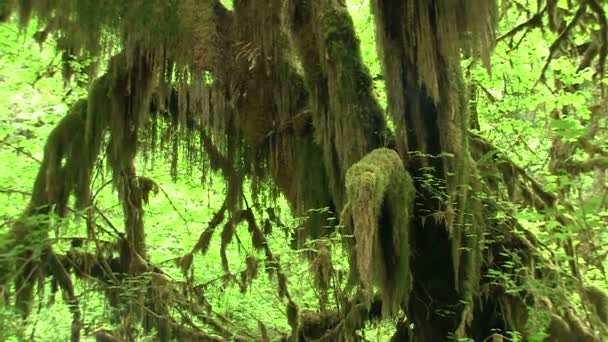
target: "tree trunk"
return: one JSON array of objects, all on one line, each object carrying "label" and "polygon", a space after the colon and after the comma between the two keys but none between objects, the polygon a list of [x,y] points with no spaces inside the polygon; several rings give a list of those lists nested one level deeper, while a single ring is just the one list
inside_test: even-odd
[{"label": "tree trunk", "polygon": [[[440,341],[452,336],[465,336],[465,318],[472,310],[473,294],[478,286],[480,261],[480,246],[484,222],[479,221],[480,203],[467,192],[469,188],[479,188],[468,149],[467,132],[468,124],[463,82],[457,55],[459,47],[446,44],[450,32],[444,31],[447,26],[454,25],[450,34],[457,34],[463,28],[447,22],[452,15],[469,15],[465,9],[439,1],[426,2],[422,1],[406,4],[400,1],[379,1],[372,1],[379,51],[382,58],[389,102],[389,112],[397,125],[396,138],[399,151],[416,182],[417,194],[414,222],[411,227],[412,270],[414,282],[411,296],[407,306],[408,318],[414,322],[416,341]],[[480,3],[481,8],[489,11],[481,18],[490,18],[493,10],[492,5]]]}]

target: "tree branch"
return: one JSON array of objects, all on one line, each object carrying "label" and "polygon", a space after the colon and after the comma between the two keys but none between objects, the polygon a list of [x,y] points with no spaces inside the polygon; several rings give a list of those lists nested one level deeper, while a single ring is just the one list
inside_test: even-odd
[{"label": "tree branch", "polygon": [[546,72],[558,49],[567,38],[568,38],[569,34],[578,23],[582,17],[586,10],[586,3],[581,4],[574,17],[571,21],[566,27],[560,34],[556,40],[551,44],[549,51],[549,55],[542,69],[541,74],[537,82],[544,82]]}]

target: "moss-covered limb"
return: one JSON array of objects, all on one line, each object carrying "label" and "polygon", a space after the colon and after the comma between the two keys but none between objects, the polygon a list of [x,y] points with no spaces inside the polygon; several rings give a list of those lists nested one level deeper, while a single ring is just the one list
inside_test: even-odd
[{"label": "moss-covered limb", "polygon": [[320,146],[314,142],[309,105],[309,96],[304,80],[294,65],[287,36],[283,30],[282,15],[283,2],[278,0],[269,1],[262,4],[248,0],[235,3],[235,29],[237,40],[243,42],[238,46],[237,59],[234,79],[238,91],[234,93],[237,112],[237,128],[247,145],[253,149],[254,156],[248,158],[259,165],[264,163],[270,170],[269,174],[262,174],[260,178],[272,177],[273,182],[281,192],[285,195],[296,216],[310,216],[297,239],[300,244],[308,237],[315,239],[327,234],[321,228],[327,225],[328,214],[317,210],[321,208],[334,208],[331,192],[327,190],[328,178],[322,166],[324,162]]},{"label": "moss-covered limb", "polygon": [[383,148],[374,150],[349,168],[346,175],[346,191],[348,202],[341,218],[343,224],[348,225],[354,234],[357,271],[365,289],[371,292],[376,286],[382,295],[383,311],[387,314],[394,314],[407,302],[410,289],[410,268],[409,224],[413,210],[415,192],[412,180],[404,168],[402,160],[395,151]]},{"label": "moss-covered limb", "polygon": [[[202,137],[203,146],[212,160],[217,155],[227,155],[228,163],[213,163],[226,170],[221,164],[229,165],[235,170],[224,174],[228,177],[229,193],[237,194],[241,192],[235,177],[237,169],[253,179],[255,188],[257,181],[271,179],[280,191],[285,195],[296,215],[310,217],[298,239],[301,243],[306,237],[318,238],[323,235],[322,227],[326,226],[328,214],[310,210],[333,207],[331,192],[327,190],[328,178],[324,170],[321,149],[314,141],[308,99],[309,95],[303,79],[293,64],[286,35],[281,24],[282,1],[274,0],[261,4],[254,1],[240,1],[234,3],[234,39],[237,43],[232,53],[236,56],[230,77],[213,86],[220,87],[230,84],[228,93],[235,113],[223,115],[228,118],[222,131],[200,127],[206,133]],[[232,155],[208,151],[212,142],[219,148],[228,146],[223,140],[227,132],[240,138],[231,140]],[[221,111],[221,106],[211,105]]]},{"label": "moss-covered limb", "polygon": [[[472,137],[472,150],[474,155],[477,160],[485,161],[479,165],[485,174],[483,177],[485,182],[496,191],[500,191],[496,183],[492,178],[493,174],[498,173],[502,175],[502,180],[500,183],[506,185],[510,200],[519,203],[529,206],[541,212],[551,213],[560,224],[564,227],[574,224],[567,215],[561,214],[558,205],[562,206],[569,211],[573,211],[573,206],[563,200],[558,203],[558,195],[550,191],[546,191],[543,185],[537,180],[531,176],[522,168],[508,158],[489,142],[482,137],[473,133],[469,133]],[[564,243],[563,247],[565,252],[571,258],[568,262],[572,275],[580,279],[581,276],[572,239],[568,238]],[[492,163],[485,162],[487,157],[491,157]]]},{"label": "moss-covered limb", "polygon": [[592,132],[592,134],[582,137],[577,141],[577,145],[590,156],[595,156],[608,157],[608,152],[602,147],[592,143],[593,138],[596,132]]},{"label": "moss-covered limb", "polygon": [[608,42],[606,36],[608,29],[608,25],[605,12],[596,1],[591,1],[578,4],[575,3],[569,4],[569,8],[565,9],[559,6],[553,1],[547,1],[547,7],[540,12],[528,21],[535,27],[543,27],[542,15],[546,14],[548,18],[549,28],[554,32],[559,34],[550,46],[549,55],[541,72],[540,79],[544,80],[547,71],[552,61],[561,55],[565,51],[579,55],[583,54],[583,51],[570,51],[579,49],[579,47],[570,48],[571,45],[570,38],[577,28],[600,24],[600,34],[592,33],[592,41],[588,49],[586,50],[579,66],[579,71],[591,64],[596,57],[598,58],[597,70],[598,74],[603,76],[606,57],[608,54]]},{"label": "moss-covered limb", "polygon": [[[600,311],[605,311],[606,294],[600,291],[597,298],[593,299],[586,297],[586,285],[581,288],[578,280],[563,275],[559,269],[538,250],[534,240],[527,240],[521,233],[508,233],[501,239],[495,241],[488,247],[494,257],[486,261],[488,269],[499,270],[513,282],[509,285],[498,282],[492,282],[490,276],[481,285],[486,295],[480,298],[481,302],[476,311],[476,324],[489,324],[485,329],[493,328],[497,331],[519,331],[525,338],[543,331],[547,334],[547,341],[599,341],[607,334],[605,322]],[[570,302],[567,298],[573,293],[579,293],[583,308]],[[517,266],[529,271],[514,274],[507,265],[515,261]],[[500,308],[501,319],[494,318],[493,322],[488,322],[488,313]],[[507,289],[514,286],[520,289],[517,293],[510,293]],[[500,250],[509,252],[510,257],[500,256]],[[594,306],[599,304],[599,310]],[[586,319],[580,320],[581,315]]]},{"label": "moss-covered limb", "polygon": [[[546,190],[542,184],[502,153],[494,146],[482,137],[471,133],[472,149],[475,158],[479,160],[478,164],[484,173],[483,180],[496,191],[500,189],[492,178],[494,174],[499,173],[502,177],[500,183],[506,185],[510,199],[514,202],[529,206],[541,212],[548,213],[554,216],[556,220],[563,228],[574,224],[568,216],[560,212],[559,208],[564,207],[568,211],[573,212],[573,206],[563,200],[558,203],[558,195],[552,192]],[[564,252],[569,256],[568,265],[573,276],[581,280],[581,276],[578,264],[578,257],[573,246],[572,238],[568,238],[563,244]],[[487,162],[489,156],[492,162]]]},{"label": "moss-covered limb", "polygon": [[[549,191],[545,190],[542,184],[514,162],[506,156],[496,147],[484,138],[474,133],[469,132],[471,144],[471,150],[474,158],[483,174],[484,181],[490,185],[497,183],[490,176],[495,173],[490,168],[495,168],[502,177],[502,181],[506,186],[511,200],[517,202],[532,206],[538,210],[543,210],[554,207],[557,203],[557,195]],[[516,180],[521,178],[521,182]]]},{"label": "moss-covered limb", "polygon": [[[537,210],[554,214],[557,221],[564,227],[572,224],[568,216],[558,212],[557,195],[544,189],[543,185],[502,153],[490,143],[481,137],[471,133],[473,153],[478,162],[479,167],[484,170],[483,181],[491,186],[493,182],[491,175],[495,173],[502,174],[502,182],[513,187],[508,189],[512,200],[531,207]],[[563,245],[566,255],[570,256],[568,263],[570,274],[564,277],[556,275],[558,266],[554,266],[552,261],[542,257],[542,253],[538,249],[540,244],[531,233],[526,231],[513,220],[512,225],[526,236],[515,237],[510,231],[511,243],[505,243],[507,249],[521,255],[521,260],[528,260],[524,267],[534,268],[541,264],[545,269],[537,278],[546,283],[553,283],[552,287],[562,288],[568,291],[579,293],[584,303],[593,307],[593,303],[601,302],[600,298],[605,298],[605,294],[600,294],[598,299],[591,300],[585,297],[587,286],[583,285],[578,267],[578,263],[571,239],[567,240]],[[551,340],[562,341],[579,338],[592,334],[589,326],[582,325],[568,318],[567,312],[574,310],[568,302],[563,302],[562,298],[550,298],[553,303],[551,310],[554,317],[547,328],[551,335]],[[596,330],[602,330],[606,321],[601,313],[604,309],[593,309],[594,314],[589,315],[589,321]],[[572,206],[563,202],[560,204],[568,210],[572,210]],[[529,296],[538,298],[538,294],[532,291]],[[498,244],[496,248],[505,248],[505,246]],[[488,156],[493,160],[490,164],[487,160]],[[488,170],[488,166],[494,166],[494,170]],[[524,329],[521,325],[513,328]],[[554,280],[560,278],[566,278],[561,281]],[[501,253],[495,250],[495,255]]]},{"label": "moss-covered limb", "polygon": [[[202,131],[201,144],[207,155],[212,168],[231,171],[224,173],[229,185],[228,190],[230,199],[228,206],[234,209],[240,198],[242,177],[250,176],[256,188],[259,182],[271,179],[276,186],[287,198],[296,215],[308,215],[308,210],[333,207],[333,198],[327,188],[328,179],[322,167],[322,153],[312,136],[311,122],[312,118],[308,109],[308,93],[303,79],[292,62],[287,37],[281,24],[282,2],[277,0],[260,3],[248,0],[235,2],[232,14],[232,38],[231,50],[227,55],[234,56],[234,63],[225,63],[231,58],[224,58],[223,64],[230,71],[226,78],[213,72],[214,80],[212,84],[206,83],[176,86],[169,96],[158,96],[154,105],[156,110],[168,110],[170,119],[188,130]],[[302,237],[311,236],[315,238],[321,236],[321,227],[326,225],[327,215],[315,214],[311,217]]]},{"label": "moss-covered limb", "polygon": [[76,342],[80,341],[80,331],[82,326],[80,309],[79,306],[79,302],[75,294],[74,288],[69,274],[58,257],[49,246],[45,251],[46,266],[62,290],[66,298],[66,302],[73,317],[71,329],[71,341]]},{"label": "moss-covered limb", "polygon": [[599,157],[595,157],[591,158],[581,161],[567,161],[560,163],[562,169],[567,170],[568,174],[572,175],[576,175],[587,172],[591,172],[597,170],[604,170],[608,169],[608,157],[604,156]]},{"label": "moss-covered limb", "polygon": [[[171,105],[166,107],[171,111],[170,116],[185,116],[187,120],[178,122],[191,129],[203,131],[201,142],[212,162],[211,168],[218,167],[225,171],[228,166],[236,172],[224,172],[230,185],[229,192],[237,195],[232,197],[228,207],[233,207],[240,191],[234,175],[243,171],[255,180],[271,176],[300,216],[309,209],[329,206],[332,202],[326,200],[327,191],[322,199],[313,199],[308,190],[325,187],[315,185],[324,183],[323,173],[316,180],[306,169],[311,164],[321,164],[316,158],[318,149],[312,141],[309,128],[311,117],[307,113],[307,92],[302,78],[291,63],[287,39],[281,25],[281,1],[273,0],[261,4],[254,1],[239,1],[234,3],[232,37],[235,42],[228,55],[234,56],[234,63],[223,63],[230,72],[226,77],[215,79],[212,85],[197,87],[193,86],[186,93],[180,89],[170,95]],[[300,163],[302,167],[292,166],[302,160],[300,153],[306,153],[308,164]],[[215,163],[222,154],[228,159],[226,163]],[[223,94],[226,98],[219,103],[216,94]],[[267,173],[262,166],[266,166],[272,171]],[[195,90],[206,95],[194,94]]]},{"label": "moss-covered limb", "polygon": [[[82,208],[90,202],[90,175],[99,150],[99,146],[88,149],[85,127],[89,116],[100,113],[89,113],[87,100],[80,100],[73,105],[69,112],[50,133],[45,146],[44,155],[34,186],[30,203],[22,216],[12,228],[12,242],[9,248],[24,251],[20,254],[23,261],[16,264],[16,287],[17,291],[16,304],[27,316],[32,300],[32,291],[34,283],[50,272],[64,291],[74,317],[72,336],[73,340],[78,340],[80,332],[80,315],[76,297],[69,276],[46,241],[50,227],[48,219],[43,218],[52,211],[61,217],[66,216],[69,195],[74,193],[77,207]],[[98,131],[90,132],[90,137],[103,135],[105,127],[98,127]]]},{"label": "moss-covered limb", "polygon": [[[570,320],[569,311],[580,315],[585,313],[581,310],[574,310],[575,305],[564,299],[574,292],[580,293],[584,306],[597,302],[603,302],[606,295],[599,293],[600,299],[590,300],[584,297],[585,289],[578,279],[562,272],[546,254],[551,254],[551,250],[541,250],[542,246],[532,234],[519,225],[515,218],[507,214],[506,218],[498,220],[494,218],[497,211],[502,209],[499,204],[489,199],[485,199],[479,212],[481,225],[485,226],[484,232],[492,238],[484,242],[482,269],[481,278],[473,279],[472,283],[478,282],[472,297],[474,305],[467,305],[463,311],[463,319],[457,332],[475,340],[486,338],[492,331],[497,332],[518,331],[526,337],[544,330],[556,341],[576,340],[588,335],[593,337],[590,341],[598,340],[592,335],[603,334],[592,330],[603,331],[604,326],[601,322],[601,314],[588,316],[589,324],[579,324]],[[550,316],[559,320],[560,324],[554,323]],[[604,304],[600,304],[599,312],[604,310]],[[554,330],[565,325],[566,330]],[[513,292],[512,288],[517,288],[519,292]],[[592,311],[599,311],[591,306]],[[464,299],[466,294],[460,294]]]},{"label": "moss-covered limb", "polygon": [[22,216],[11,228],[12,242],[7,248],[19,250],[23,250],[22,261],[16,264],[16,289],[24,288],[18,294],[16,301],[17,306],[23,309],[25,314],[29,313],[30,303],[32,299],[31,294],[36,277],[44,276],[38,264],[50,229],[48,218],[43,218],[52,212],[63,218],[67,213],[67,205],[70,194],[74,193],[78,207],[84,207],[89,202],[89,185],[91,171],[96,158],[96,153],[86,149],[85,144],[84,128],[88,113],[86,100],[82,100],[75,103],[68,113],[57,125],[50,134],[45,145],[44,156],[37,175],[29,204]]},{"label": "moss-covered limb", "polygon": [[[601,147],[595,145],[591,142],[597,133],[599,128],[598,123],[598,113],[602,111],[605,107],[601,100],[589,106],[591,113],[591,119],[586,125],[586,133],[575,141],[565,141],[560,134],[554,134],[550,150],[549,170],[555,174],[569,174],[575,176],[581,173],[597,170],[604,170],[607,164],[605,160],[608,153]],[[591,66],[592,61],[597,56],[599,45],[605,44],[598,42],[597,37],[592,37],[591,41],[578,51],[576,45],[573,49],[576,51],[566,51],[565,53],[575,56],[579,56],[584,53],[583,57],[578,66],[576,71],[581,71]],[[570,106],[563,106],[552,111],[551,114],[552,119],[559,120],[573,116],[573,108]],[[554,79],[554,85],[557,90],[573,93],[580,90],[580,85],[565,85],[561,80],[558,74]],[[580,150],[584,151],[589,157],[585,160],[577,160],[573,156]],[[560,195],[565,195],[570,187],[566,186],[560,191]],[[565,31],[560,33],[568,35]]]},{"label": "moss-covered limb", "polygon": [[[22,249],[23,262],[17,262],[16,287],[25,289],[17,293],[16,304],[27,314],[32,298],[33,284],[50,272],[68,295],[66,300],[71,301],[75,299],[71,282],[64,268],[58,266],[59,262],[47,241],[50,222],[47,215],[53,213],[63,217],[67,215],[68,197],[75,194],[77,209],[90,204],[90,185],[92,169],[100,151],[105,132],[110,128],[110,162],[125,211],[125,221],[128,241],[123,260],[130,270],[145,264],[145,244],[143,229],[142,195],[139,182],[132,167],[136,149],[137,131],[145,117],[145,112],[150,101],[149,95],[152,84],[151,72],[146,63],[141,63],[136,67],[127,68],[124,56],[117,56],[111,64],[110,72],[93,84],[89,99],[76,102],[67,114],[50,133],[45,146],[44,155],[34,186],[30,203],[19,221],[14,225],[11,233],[14,241],[10,248]],[[75,334],[80,333],[78,306],[73,309]],[[43,268],[45,259],[53,267]]]},{"label": "moss-covered limb", "polygon": [[[45,248],[49,227],[48,219],[44,217],[52,211],[60,216],[65,216],[67,212],[67,199],[72,192],[76,197],[76,208],[82,208],[89,203],[89,186],[91,171],[95,162],[100,149],[98,144],[88,144],[88,140],[100,140],[104,133],[105,127],[101,125],[85,134],[85,123],[95,114],[90,111],[90,106],[86,100],[80,100],[73,105],[69,112],[57,125],[49,135],[44,150],[44,156],[34,186],[29,205],[20,219],[16,222],[11,231],[13,243],[3,246],[9,249],[19,249],[22,244],[25,248],[22,256],[25,263],[17,263],[16,288],[21,289],[17,293],[17,306],[23,308],[24,314],[28,312],[32,289],[37,277],[43,277],[42,269],[39,264],[40,252]],[[12,272],[6,270],[1,284],[5,284]],[[93,90],[98,91],[99,85],[94,85]],[[70,279],[64,283],[67,288]],[[52,249],[46,254],[53,254]],[[108,91],[105,88],[99,92]],[[57,272],[61,270],[50,269]]]},{"label": "moss-covered limb", "polygon": [[[301,77],[295,73],[295,69],[287,64],[281,66],[271,65],[270,74],[256,72],[258,83],[251,83],[241,91],[249,93],[251,87],[265,89],[259,101],[275,103],[273,95],[282,85],[289,85],[284,91],[292,92],[281,101],[292,98],[294,102],[284,108],[286,112],[279,111],[282,105],[270,106],[271,111],[251,112],[256,116],[268,116],[277,121],[268,133],[265,125],[255,125],[256,118],[251,121],[242,117],[250,115],[247,101],[236,101],[236,120],[221,130],[211,129],[198,120],[192,104],[186,103],[186,126],[188,130],[198,131],[201,146],[211,169],[221,171],[227,182],[227,209],[232,212],[240,207],[243,177],[251,177],[254,181],[271,179],[275,187],[285,195],[296,216],[309,216],[303,228],[298,231],[297,242],[302,243],[309,237],[316,239],[328,232],[322,228],[327,226],[333,205],[331,195],[327,188],[327,178],[323,169],[321,151],[312,138],[311,117],[306,110],[306,91]],[[170,103],[164,105],[156,103],[160,100],[156,97],[151,107],[154,112],[160,113],[162,118],[171,120],[178,115],[179,109],[175,104],[182,102],[180,93],[173,90]],[[200,242],[208,242],[214,229],[210,226],[201,236]],[[234,135],[245,139],[231,139],[229,152],[225,138]],[[262,140],[244,138],[248,133],[254,133],[249,137],[262,136]],[[220,84],[214,84],[212,92],[219,91]],[[330,211],[317,210],[330,207]],[[222,116],[221,108],[216,115]],[[270,171],[261,169],[265,165]],[[250,128],[242,127],[252,123]],[[186,102],[190,101],[191,97],[186,97]]]},{"label": "moss-covered limb", "polygon": [[21,20],[21,24],[26,27],[31,17],[35,17],[48,34],[58,36],[58,50],[69,52],[74,55],[89,54],[106,58],[116,47],[116,41],[132,61],[144,55],[159,62],[167,62],[175,66],[177,72],[187,70],[204,70],[225,74],[226,60],[222,58],[230,45],[231,15],[219,0],[206,1],[202,2],[194,1],[169,2],[160,0],[147,1],[143,3],[127,3],[117,0],[107,1],[103,3],[95,2],[66,0],[54,1],[12,1],[3,1],[3,14],[17,11]]},{"label": "moss-covered limb", "polygon": [[309,90],[315,137],[323,152],[323,163],[329,178],[329,185],[334,195],[334,203],[339,209],[344,203],[344,176],[348,168],[371,150],[381,146],[388,135],[382,110],[373,95],[370,76],[366,67],[362,62],[358,40],[354,31],[353,24],[346,8],[335,1],[322,0],[317,2],[294,0],[285,3],[285,18],[291,34],[291,40],[304,71],[307,86]]}]

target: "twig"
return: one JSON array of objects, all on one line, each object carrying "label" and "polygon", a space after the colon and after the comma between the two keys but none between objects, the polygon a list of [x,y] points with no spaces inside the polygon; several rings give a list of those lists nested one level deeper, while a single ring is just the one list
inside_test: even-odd
[{"label": "twig", "polygon": [[30,196],[33,194],[30,192],[21,190],[13,189],[0,189],[0,193],[8,195],[17,194],[24,196]]},{"label": "twig", "polygon": [[168,194],[164,189],[163,187],[157,184],[158,187],[168,201],[170,205],[172,208],[184,223],[185,225],[186,231],[189,235],[190,232],[188,226],[189,221],[187,220],[177,208],[176,206]]},{"label": "twig", "polygon": [[552,61],[557,50],[566,39],[578,22],[582,17],[585,12],[586,8],[586,3],[582,3],[576,13],[574,17],[571,21],[566,27],[560,34],[556,40],[551,44],[549,51],[549,55],[542,69],[539,79],[536,84],[543,82],[544,83],[546,71],[547,71],[551,61]]},{"label": "twig", "polygon": [[1,141],[0,142],[1,143],[5,145],[10,147],[16,151],[23,154],[33,160],[40,164],[42,164],[42,161],[37,158],[31,154],[31,153],[24,150],[24,148],[17,146],[16,146],[12,144],[7,141],[7,138],[6,138]]},{"label": "twig", "polygon": [[542,14],[546,11],[546,7],[541,10],[541,11],[537,13],[525,22],[518,25],[503,35],[497,38],[497,42],[499,42],[513,36],[519,32],[525,29],[530,29],[542,26]]},{"label": "twig", "polygon": [[605,72],[605,68],[606,58],[608,54],[608,21],[605,12],[600,4],[595,0],[586,0],[586,2],[590,7],[593,12],[595,12],[598,18],[600,26],[601,39],[599,60],[598,67],[599,76],[603,76]]}]

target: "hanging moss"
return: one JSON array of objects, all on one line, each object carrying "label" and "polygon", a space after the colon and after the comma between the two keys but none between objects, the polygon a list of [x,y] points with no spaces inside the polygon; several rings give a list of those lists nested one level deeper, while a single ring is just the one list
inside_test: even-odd
[{"label": "hanging moss", "polygon": [[352,222],[355,244],[356,263],[359,276],[365,288],[371,291],[375,285],[383,296],[383,313],[394,314],[407,302],[410,289],[410,270],[409,225],[413,209],[415,191],[412,180],[404,169],[403,162],[395,151],[383,148],[372,151],[349,169],[346,175],[346,191],[348,200],[346,208],[342,215],[343,223]]},{"label": "hanging moss", "polygon": [[[484,191],[469,153],[467,100],[463,97],[466,92],[460,69],[460,57],[463,52],[480,58],[489,67],[489,55],[492,50],[497,10],[495,1],[469,1],[465,2],[442,0],[404,2],[375,0],[371,4],[376,26],[376,41],[386,80],[389,112],[396,124],[396,139],[400,155],[418,154],[410,164],[415,177],[429,177],[439,180],[436,187],[421,186],[419,200],[425,207],[422,217],[432,213],[441,218],[432,224],[420,217],[420,224],[426,228],[418,233],[412,245],[419,257],[413,265],[416,273],[417,288],[423,291],[416,296],[429,296],[440,299],[431,309],[422,307],[420,303],[411,303],[411,317],[433,321],[419,333],[429,340],[444,338],[447,332],[459,337],[466,337],[466,331],[473,319],[474,296],[477,292],[482,264],[483,233],[487,223],[483,215],[483,206],[474,194]],[[434,311],[446,308],[454,311],[454,319],[433,314],[429,317],[415,317],[427,310]],[[440,274],[428,269],[431,261],[443,263]],[[431,171],[423,176],[422,169]],[[444,287],[453,287],[451,293]]]},{"label": "hanging moss", "polygon": [[61,217],[66,216],[69,196],[74,193],[78,207],[82,208],[89,203],[89,189],[90,175],[94,162],[86,151],[84,140],[84,129],[87,113],[87,100],[80,100],[73,105],[69,112],[50,133],[45,145],[43,159],[36,178],[30,202],[22,216],[11,228],[12,242],[7,248],[20,251],[21,262],[16,264],[16,289],[23,289],[18,292],[16,299],[16,305],[27,316],[31,307],[34,284],[38,281],[43,281],[47,273],[55,272],[64,279],[61,286],[66,290],[71,287],[71,281],[65,279],[64,270],[55,268],[45,270],[41,261],[48,260],[54,261],[55,256],[49,246],[44,243],[47,239],[48,233],[51,228],[49,220],[45,217],[52,212]]},{"label": "hanging moss", "polygon": [[212,71],[225,76],[227,64],[218,56],[225,56],[230,42],[228,36],[231,29],[231,17],[227,9],[218,1],[171,1],[155,0],[140,2],[125,2],[118,0],[112,0],[103,2],[63,0],[53,1],[11,0],[2,2],[0,14],[6,18],[11,11],[17,9],[22,27],[26,27],[31,17],[36,17],[39,24],[45,28],[45,34],[50,34],[56,38],[58,51],[69,53],[75,58],[86,57],[97,57],[108,58],[118,50],[122,51],[127,57],[129,64],[143,56],[158,64],[169,63],[176,72],[161,76],[170,83],[176,74],[188,76],[190,72]]},{"label": "hanging moss", "polygon": [[371,150],[382,146],[383,140],[388,134],[383,113],[373,94],[371,78],[367,68],[361,61],[361,52],[350,15],[345,7],[331,1],[310,1],[292,0],[285,3],[285,16],[287,25],[290,30],[292,44],[302,65],[307,86],[309,90],[315,138],[323,152],[323,161],[334,198],[335,206],[340,208],[344,203],[344,176],[348,168]]},{"label": "hanging moss", "polygon": [[[445,68],[459,65],[461,51],[466,51],[469,56],[475,56],[481,59],[486,67],[490,67],[490,55],[494,45],[494,30],[498,17],[498,11],[496,1],[486,1],[482,0],[466,1],[436,0],[428,1],[422,0],[409,3],[374,0],[371,5],[376,19],[378,33],[377,37],[380,56],[384,58],[405,58],[414,65],[418,80],[427,90],[429,95],[438,102],[447,100],[440,94],[441,82],[446,81],[442,74]],[[386,50],[400,34],[403,34],[405,50]],[[399,18],[399,22],[394,22],[387,14],[394,15]],[[408,28],[400,32],[396,31],[399,25]],[[392,31],[387,36],[388,30]],[[385,52],[391,51],[390,55]]]},{"label": "hanging moss", "polygon": [[586,303],[591,307],[592,311],[600,320],[604,324],[608,324],[608,294],[600,288],[593,286],[584,286],[581,292],[581,296]]},{"label": "hanging moss", "polygon": [[5,22],[9,20],[14,10],[17,5],[17,0],[6,0],[1,3],[0,4],[0,22]]},{"label": "hanging moss", "polygon": [[[398,127],[402,152],[416,151],[445,156],[442,168],[447,182],[447,192],[449,199],[446,221],[450,230],[462,220],[463,211],[467,206],[467,180],[469,159],[467,137],[463,135],[469,127],[467,122],[465,90],[460,69],[460,55],[463,50],[481,58],[489,67],[489,55],[492,50],[497,13],[496,2],[483,0],[463,2],[443,0],[415,1],[411,4],[395,1],[373,1],[372,8],[376,22],[377,44],[387,79],[387,89],[389,100],[389,111]],[[429,121],[429,115],[436,115],[435,119]],[[406,137],[405,132],[409,129],[411,133]]]}]

